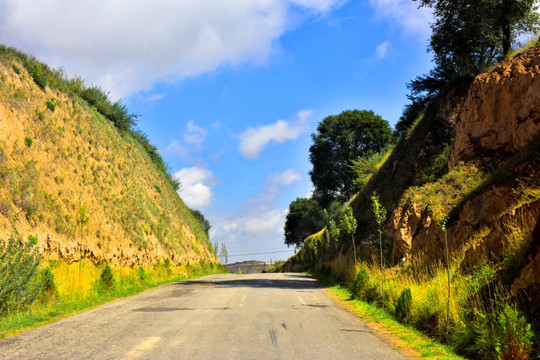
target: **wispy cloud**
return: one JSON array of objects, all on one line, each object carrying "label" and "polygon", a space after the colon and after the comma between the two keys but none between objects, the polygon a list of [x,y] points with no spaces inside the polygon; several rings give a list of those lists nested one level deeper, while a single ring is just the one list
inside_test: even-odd
[{"label": "wispy cloud", "polygon": [[390,43],[387,41],[385,41],[377,46],[376,49],[375,53],[375,57],[379,59],[385,58],[388,53],[389,47],[390,47]]},{"label": "wispy cloud", "polygon": [[407,34],[415,34],[428,35],[430,32],[429,24],[433,18],[431,9],[423,8],[419,8],[419,2],[408,0],[370,0],[371,6],[375,8],[376,14],[379,18],[387,20],[401,27]]},{"label": "wispy cloud", "polygon": [[206,136],[206,130],[203,128],[196,125],[192,119],[186,124],[187,131],[183,135],[184,141],[188,144],[195,145],[199,149],[201,149]]},{"label": "wispy cloud", "polygon": [[256,159],[261,151],[271,142],[281,144],[287,141],[297,139],[307,128],[307,120],[314,113],[310,110],[300,110],[297,115],[297,119],[290,122],[282,120],[279,120],[273,124],[256,127],[254,128],[250,127],[240,135],[240,140],[239,151],[244,158],[251,159]]}]

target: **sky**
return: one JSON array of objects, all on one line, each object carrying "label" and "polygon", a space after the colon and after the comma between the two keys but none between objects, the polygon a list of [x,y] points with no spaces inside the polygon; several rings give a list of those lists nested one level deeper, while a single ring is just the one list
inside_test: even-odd
[{"label": "sky", "polygon": [[309,176],[309,147],[318,123],[327,116],[353,109],[371,109],[394,126],[407,102],[407,82],[432,69],[431,55],[426,51],[430,34],[431,13],[411,0],[147,0],[51,0],[38,2],[30,0],[0,0],[0,42],[32,54],[52,67],[61,67],[71,76],[82,76],[88,85],[97,85],[109,91],[113,99],[122,99],[131,113],[140,115],[138,126],[158,148],[173,172],[181,181],[180,195],[188,206],[202,211],[211,223],[211,241],[227,244],[229,262],[249,260],[284,260],[294,253],[284,244],[283,229],[289,203],[297,198],[310,196],[312,186]]}]

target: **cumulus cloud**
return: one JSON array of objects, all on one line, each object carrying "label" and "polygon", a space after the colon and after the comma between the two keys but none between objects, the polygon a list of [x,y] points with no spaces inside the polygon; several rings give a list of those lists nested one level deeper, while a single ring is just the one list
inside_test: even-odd
[{"label": "cumulus cloud", "polygon": [[407,33],[416,33],[424,35],[429,34],[430,32],[429,24],[433,19],[431,10],[426,8],[418,8],[419,4],[410,0],[370,0],[370,4],[375,8],[376,14],[379,18],[386,19],[401,26]]},{"label": "cumulus cloud", "polygon": [[186,204],[191,208],[202,209],[210,204],[213,196],[212,188],[217,184],[212,173],[206,169],[194,166],[195,167],[183,168],[174,175],[176,177],[180,180],[181,186],[179,194]]},{"label": "cumulus cloud", "polygon": [[298,112],[296,120],[289,122],[283,120],[279,120],[273,124],[256,127],[254,128],[250,127],[240,135],[240,141],[239,150],[242,156],[248,159],[256,159],[265,146],[272,142],[281,144],[289,140],[294,140],[307,129],[307,120],[314,113],[310,110],[302,110]]},{"label": "cumulus cloud", "polygon": [[113,97],[127,96],[150,87],[158,81],[175,81],[214,70],[222,65],[234,65],[247,62],[259,63],[268,58],[278,40],[288,29],[294,13],[322,15],[345,2],[341,0],[202,0],[192,1],[64,0],[34,1],[28,0],[3,0],[0,4],[0,41],[32,53],[50,64],[62,65],[69,73],[81,75],[90,82],[110,90]]}]

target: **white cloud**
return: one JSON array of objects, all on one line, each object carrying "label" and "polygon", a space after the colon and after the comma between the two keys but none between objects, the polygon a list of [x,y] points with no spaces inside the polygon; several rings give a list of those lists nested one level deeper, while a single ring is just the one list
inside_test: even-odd
[{"label": "white cloud", "polygon": [[307,119],[314,113],[310,110],[302,110],[298,112],[296,121],[288,122],[283,120],[279,120],[273,124],[261,126],[254,128],[249,128],[240,135],[240,141],[239,150],[242,156],[249,159],[256,159],[258,155],[263,149],[267,145],[271,142],[281,144],[289,140],[294,140],[307,129]]},{"label": "white cloud", "polygon": [[296,170],[294,169],[287,169],[282,172],[271,174],[269,177],[270,182],[273,183],[286,186],[290,185],[294,182],[296,181],[300,181],[302,178],[301,174]]},{"label": "white cloud", "polygon": [[179,194],[185,203],[192,208],[201,209],[209,205],[213,196],[212,187],[216,185],[216,182],[212,173],[206,169],[194,166],[189,168],[183,168],[174,175],[176,177],[180,180],[181,186]]},{"label": "white cloud", "polygon": [[206,136],[206,129],[202,128],[195,125],[193,119],[187,123],[187,132],[183,134],[184,141],[189,144],[197,146],[197,148],[201,149]]},{"label": "white cloud", "polygon": [[387,55],[390,44],[387,40],[376,47],[375,57],[379,59],[381,59],[385,57]]},{"label": "white cloud", "polygon": [[89,81],[111,91],[113,98],[127,96],[150,87],[158,81],[174,81],[212,71],[221,66],[264,62],[272,52],[277,41],[291,26],[293,14],[321,15],[343,4],[344,0],[199,0],[195,1],[61,0],[38,1],[26,0],[3,0],[0,4],[0,42],[31,52],[50,64],[62,65],[69,73],[81,75]]},{"label": "white cloud", "polygon": [[166,153],[173,154],[180,158],[181,159],[186,159],[190,157],[190,154],[188,149],[184,146],[177,140],[173,140],[167,147],[164,152]]},{"label": "white cloud", "polygon": [[393,23],[397,24],[401,27],[408,33],[417,33],[425,35],[430,33],[429,23],[433,20],[431,8],[418,8],[420,2],[408,0],[370,0],[370,4],[376,9],[376,15],[380,18],[386,19]]}]

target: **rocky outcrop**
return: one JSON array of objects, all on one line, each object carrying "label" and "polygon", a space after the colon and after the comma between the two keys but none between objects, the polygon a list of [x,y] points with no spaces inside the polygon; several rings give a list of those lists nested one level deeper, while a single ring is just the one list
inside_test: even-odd
[{"label": "rocky outcrop", "polygon": [[457,114],[456,131],[456,137],[451,156],[452,162],[475,160],[489,161],[500,155],[509,154],[523,148],[540,132],[540,47],[527,52],[504,64],[498,66],[491,72],[477,76],[471,85],[466,98]]}]

